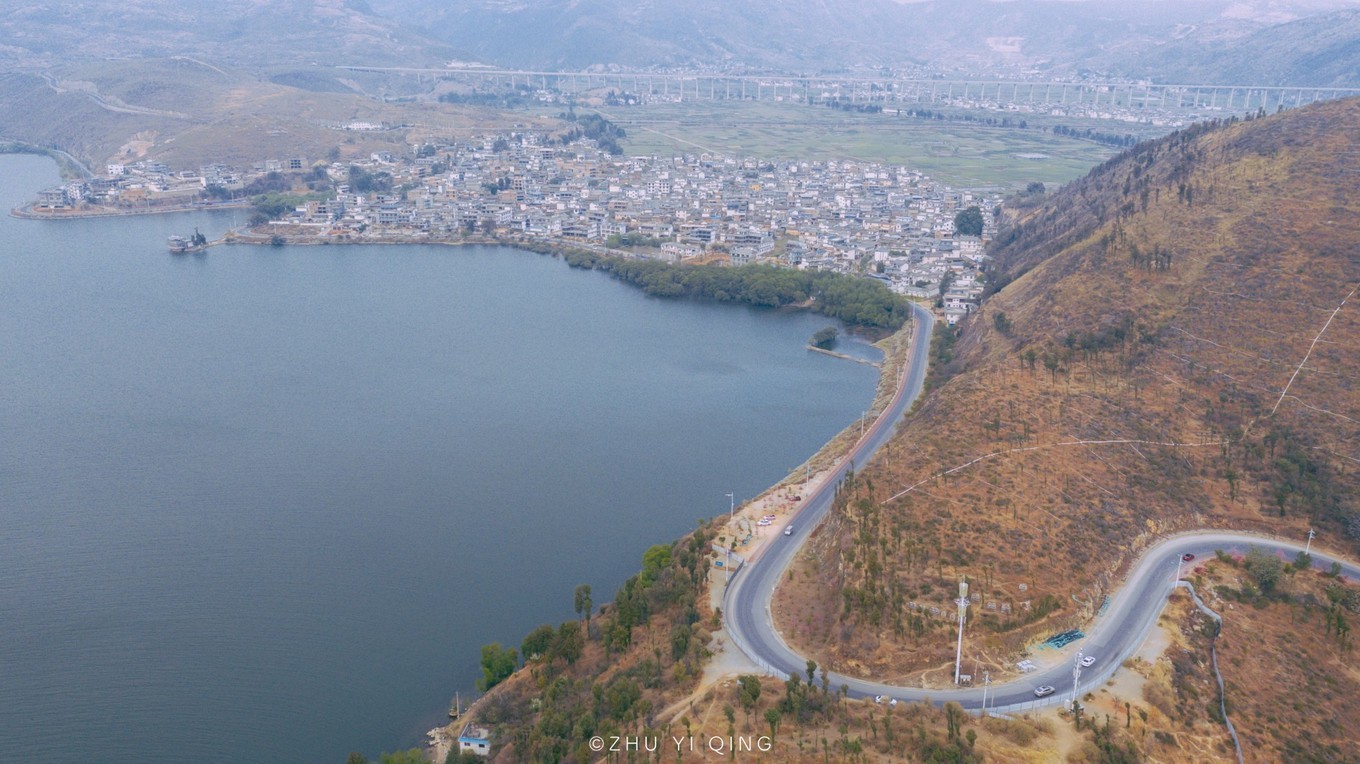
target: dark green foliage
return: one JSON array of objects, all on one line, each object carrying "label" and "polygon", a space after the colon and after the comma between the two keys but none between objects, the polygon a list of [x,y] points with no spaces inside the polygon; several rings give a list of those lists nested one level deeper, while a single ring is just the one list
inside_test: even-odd
[{"label": "dark green foliage", "polygon": [[643,554],[643,569],[641,573],[641,582],[644,587],[651,586],[662,572],[671,562],[671,547],[667,545],[654,545]]},{"label": "dark green foliage", "polygon": [[647,236],[639,233],[626,233],[611,235],[606,238],[606,246],[610,248],[631,247],[650,247],[655,248],[660,246],[662,242],[659,238]]},{"label": "dark green foliage", "polygon": [[931,345],[931,360],[927,380],[927,388],[934,389],[949,379],[957,371],[947,367],[954,359],[954,347],[960,335],[959,330],[955,327],[948,326],[944,321],[935,324]]},{"label": "dark green foliage", "polygon": [[439,101],[447,103],[472,105],[511,109],[525,106],[530,103],[528,92],[522,85],[521,88],[514,91],[491,93],[480,92],[462,93],[444,93],[439,96]]},{"label": "dark green foliage", "polygon": [[476,753],[459,751],[455,749],[450,751],[444,760],[444,764],[482,764],[486,761],[485,757],[480,756]]},{"label": "dark green foliage", "polygon": [[1264,594],[1270,594],[1281,579],[1283,571],[1283,563],[1279,558],[1256,547],[1251,547],[1245,557],[1245,562],[1254,579],[1259,590]]},{"label": "dark green foliage", "polygon": [[1010,336],[1012,324],[1004,311],[999,311],[993,315],[993,323],[996,330],[1004,336]]},{"label": "dark green foliage", "polygon": [[549,656],[551,661],[560,658],[569,665],[573,665],[581,656],[584,649],[584,638],[578,624],[572,621],[561,623],[549,647]]},{"label": "dark green foliage", "polygon": [[270,193],[281,193],[291,191],[293,182],[278,172],[270,172],[262,176],[256,178],[244,186],[241,192],[241,196],[253,196]]},{"label": "dark green foliage", "polygon": [[626,131],[598,114],[577,115],[573,112],[561,115],[564,119],[575,122],[576,126],[561,137],[561,144],[566,145],[583,138],[595,141],[600,149],[612,155],[621,155],[623,152],[618,140],[626,137]]},{"label": "dark green foliage", "polygon": [[1137,143],[1137,139],[1131,134],[1119,135],[1099,132],[1089,128],[1083,130],[1059,125],[1054,127],[1052,131],[1054,134],[1083,139],[1119,148],[1129,147]]},{"label": "dark green foliage", "polygon": [[[527,697],[513,695],[523,685],[515,683],[487,696],[483,707],[498,716],[504,738],[513,741],[519,761],[551,762],[595,760],[584,744],[593,735],[623,734],[649,722],[657,692],[693,682],[698,677],[705,649],[692,627],[699,619],[698,592],[708,569],[713,531],[704,524],[693,534],[672,545],[655,545],[644,555],[643,572],[627,580],[616,595],[614,603],[601,608],[597,618],[606,653],[603,659],[598,651],[585,652],[583,630],[578,622],[562,623],[544,661],[535,664],[539,685],[533,696],[538,702],[532,711]],[[629,655],[631,664],[626,669],[613,670],[619,653],[630,646],[635,629],[661,626],[669,636],[670,650],[665,649],[665,640],[652,638]],[[583,664],[575,670],[566,670],[574,659]]]},{"label": "dark green foliage", "polygon": [[369,764],[369,760],[362,753],[356,752],[351,752],[346,759],[346,764]]},{"label": "dark green foliage", "polygon": [[547,654],[556,636],[556,630],[550,625],[544,624],[531,631],[523,640],[520,650],[526,662],[540,658]]},{"label": "dark green foliage", "polygon": [[497,642],[482,646],[481,655],[481,664],[483,675],[477,682],[478,690],[487,691],[511,675],[517,666],[517,652],[512,648],[504,648]]},{"label": "dark green foliage", "polygon": [[356,165],[351,165],[348,171],[348,183],[352,192],[360,194],[375,193],[386,193],[392,189],[392,179],[390,174],[386,172],[371,173],[363,168]]},{"label": "dark green foliage", "polygon": [[582,616],[588,625],[591,614],[593,605],[591,597],[591,587],[587,584],[582,584],[577,586],[574,592],[574,610],[578,616]]},{"label": "dark green foliage", "polygon": [[408,750],[391,753],[383,753],[380,757],[380,764],[428,764],[424,754],[419,748],[413,748]]},{"label": "dark green foliage", "polygon": [[815,347],[825,349],[833,347],[836,343],[838,331],[834,326],[827,326],[814,333],[810,339],[810,344]]},{"label": "dark green foliage", "polygon": [[657,261],[599,257],[583,253],[565,256],[570,266],[604,270],[618,279],[642,288],[647,294],[662,297],[695,297],[727,302],[739,302],[761,307],[781,307],[810,302],[811,310],[855,326],[895,330],[904,325],[910,314],[910,307],[905,299],[893,293],[880,281],[828,272],[803,271],[764,265],[734,267],[674,265]]},{"label": "dark green foliage", "polygon": [[307,201],[309,197],[292,194],[271,192],[254,196],[251,201],[256,214],[252,219],[253,224],[279,219]]},{"label": "dark green foliage", "polygon": [[970,206],[956,214],[954,221],[956,232],[960,235],[981,236],[984,226],[984,218],[979,206]]}]

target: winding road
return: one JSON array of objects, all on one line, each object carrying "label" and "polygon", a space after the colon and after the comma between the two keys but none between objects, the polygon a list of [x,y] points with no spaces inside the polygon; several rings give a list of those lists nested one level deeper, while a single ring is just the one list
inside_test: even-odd
[{"label": "winding road", "polygon": [[[987,689],[987,710],[1017,711],[1071,700],[1075,685],[1082,694],[1105,682],[1129,655],[1135,653],[1151,630],[1179,576],[1182,555],[1209,556],[1217,550],[1240,554],[1252,546],[1291,558],[1305,547],[1302,543],[1240,533],[1209,531],[1172,536],[1144,551],[1103,614],[1097,617],[1077,645],[1096,661],[1074,679],[1074,665],[1064,661],[1008,682],[996,682]],[[723,608],[729,638],[743,653],[765,671],[783,678],[806,671],[806,660],[787,645],[774,626],[770,605],[775,588],[799,549],[830,510],[836,487],[853,466],[866,464],[889,438],[906,410],[922,394],[934,318],[925,308],[913,304],[914,326],[911,352],[904,379],[892,401],[826,480],[808,494],[801,510],[789,521],[795,531],[789,536],[779,535],[736,572],[724,593]],[[898,686],[832,673],[828,677],[831,687],[847,686],[850,697],[886,696],[904,701],[958,702],[968,709],[981,709],[984,691],[981,685],[966,689],[928,689]],[[1338,562],[1347,578],[1360,579],[1360,566],[1319,551],[1312,551],[1313,566],[1325,569]],[[1057,692],[1040,700],[1034,694],[1035,686],[1052,685]],[[965,628],[965,657],[968,652]]]}]

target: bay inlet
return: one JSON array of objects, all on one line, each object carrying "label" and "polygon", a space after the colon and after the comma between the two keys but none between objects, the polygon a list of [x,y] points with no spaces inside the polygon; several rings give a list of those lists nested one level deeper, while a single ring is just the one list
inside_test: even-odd
[{"label": "bay inlet", "polygon": [[[200,230],[217,239],[234,221],[224,211],[109,219],[0,221],[0,592],[0,760],[338,762],[352,749],[369,754],[419,744],[455,691],[473,687],[481,643],[516,644],[536,624],[572,619],[572,588],[588,582],[601,603],[638,567],[642,551],[726,510],[729,490],[744,499],[766,489],[861,414],[874,393],[876,369],[805,350],[809,335],[832,322],[820,316],[651,298],[600,273],[573,270],[549,257],[496,247],[225,247],[194,255],[167,255],[166,236]],[[0,201],[8,210],[57,180],[53,163],[37,156],[2,156]]]}]

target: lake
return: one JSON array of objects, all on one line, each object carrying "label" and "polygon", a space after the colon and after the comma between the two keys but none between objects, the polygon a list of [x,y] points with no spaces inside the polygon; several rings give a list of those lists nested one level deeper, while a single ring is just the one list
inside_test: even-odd
[{"label": "lake", "polygon": [[[248,213],[213,212],[66,221],[0,220],[0,714],[0,760],[341,762],[351,749],[370,755],[420,744],[456,691],[473,688],[482,643],[516,645],[533,626],[573,618],[573,587],[589,582],[597,604],[608,601],[651,544],[672,540],[728,506],[727,491],[748,499],[787,474],[870,405],[877,370],[805,350],[808,336],[831,321],[819,316],[651,298],[602,274],[569,269],[558,259],[505,248],[416,246],[220,247],[198,255],[168,255],[165,238],[199,229],[214,238]],[[8,211],[59,179],[45,157],[0,156],[0,206]]]}]

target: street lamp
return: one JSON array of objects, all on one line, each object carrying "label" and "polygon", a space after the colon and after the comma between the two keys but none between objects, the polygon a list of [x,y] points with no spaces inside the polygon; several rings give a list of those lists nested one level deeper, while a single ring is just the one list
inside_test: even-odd
[{"label": "street lamp", "polygon": [[968,593],[968,583],[962,579],[959,583],[959,597],[955,603],[958,609],[958,638],[956,652],[956,663],[954,679],[954,684],[958,685],[960,681],[962,639],[967,608],[969,604]]},{"label": "street lamp", "polygon": [[730,499],[730,504],[729,519],[732,519],[734,512],[734,493],[728,493],[724,494]]},{"label": "street lamp", "polygon": [[1310,528],[1308,535],[1308,539],[1305,550],[1305,555],[1309,555],[1311,546],[1311,542],[1316,535],[1315,530]]}]

